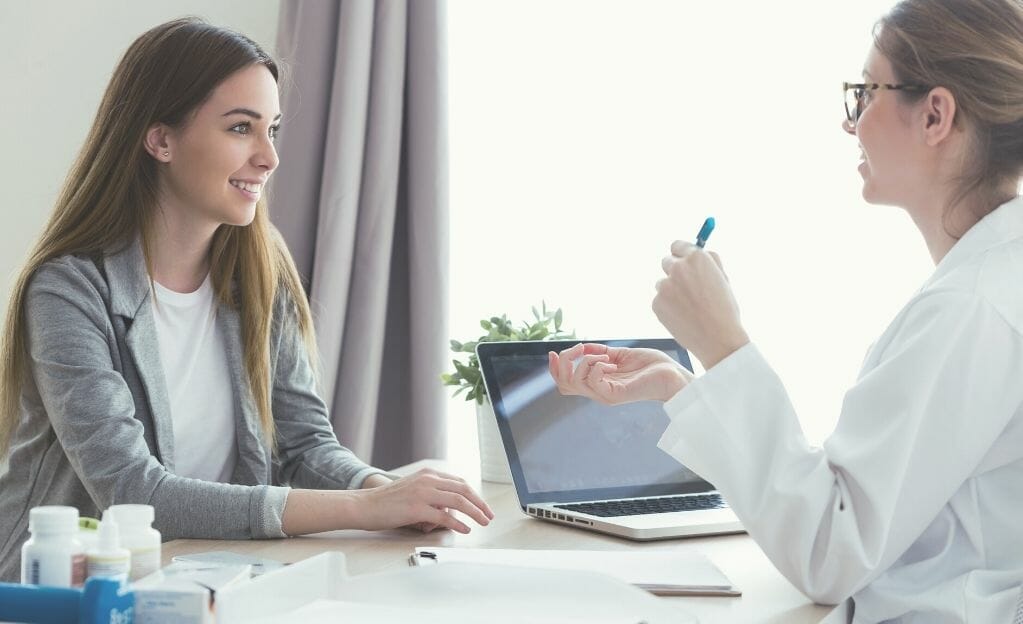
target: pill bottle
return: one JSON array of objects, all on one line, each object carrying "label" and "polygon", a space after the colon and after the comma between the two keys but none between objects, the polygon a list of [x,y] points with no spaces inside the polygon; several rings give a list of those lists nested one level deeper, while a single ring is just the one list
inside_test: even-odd
[{"label": "pill bottle", "polygon": [[78,509],[67,506],[40,506],[29,510],[29,529],[32,537],[22,546],[22,583],[29,584],[62,587],[76,587],[84,584],[86,569],[85,554],[77,538],[78,526]]},{"label": "pill bottle", "polygon": [[86,551],[87,567],[87,578],[103,577],[114,578],[127,583],[130,571],[130,551],[120,546],[119,526],[108,511],[99,526],[97,543],[91,548]]},{"label": "pill bottle", "polygon": [[156,571],[161,567],[161,537],[159,532],[151,527],[155,514],[154,509],[151,505],[124,504],[111,506],[104,515],[105,519],[109,513],[119,527],[121,547],[130,551],[130,566],[129,581],[135,581]]}]

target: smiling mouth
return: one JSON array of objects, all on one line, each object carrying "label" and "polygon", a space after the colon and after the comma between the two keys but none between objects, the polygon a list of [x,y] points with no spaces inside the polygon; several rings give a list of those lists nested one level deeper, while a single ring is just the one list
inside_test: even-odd
[{"label": "smiling mouth", "polygon": [[259,194],[263,185],[259,183],[252,183],[235,180],[229,180],[230,185],[252,194]]}]

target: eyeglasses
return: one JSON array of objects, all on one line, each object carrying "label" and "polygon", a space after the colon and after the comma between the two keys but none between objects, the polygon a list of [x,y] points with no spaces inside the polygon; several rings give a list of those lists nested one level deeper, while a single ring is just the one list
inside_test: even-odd
[{"label": "eyeglasses", "polygon": [[881,89],[888,90],[903,90],[913,92],[922,92],[928,90],[926,86],[911,84],[854,83],[843,82],[843,87],[847,117],[849,123],[854,128],[866,105],[865,99],[867,92]]}]

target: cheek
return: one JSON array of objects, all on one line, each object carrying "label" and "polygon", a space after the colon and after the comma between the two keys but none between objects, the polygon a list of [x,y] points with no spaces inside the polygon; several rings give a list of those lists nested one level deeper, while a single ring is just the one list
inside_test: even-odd
[{"label": "cheek", "polygon": [[887,145],[888,141],[884,134],[877,129],[875,125],[867,124],[862,127],[858,127],[857,135],[861,146],[868,163],[873,165],[885,161],[888,150]]},{"label": "cheek", "polygon": [[209,140],[192,144],[188,152],[188,169],[197,181],[201,180],[205,183],[217,181],[226,183],[227,179],[239,169],[244,161],[244,156],[240,152],[238,142],[232,142],[228,136],[222,140]]}]

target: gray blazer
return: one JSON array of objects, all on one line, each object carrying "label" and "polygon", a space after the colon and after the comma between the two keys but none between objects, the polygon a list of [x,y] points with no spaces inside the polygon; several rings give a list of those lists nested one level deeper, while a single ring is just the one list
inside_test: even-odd
[{"label": "gray blazer", "polygon": [[155,525],[165,540],[179,538],[238,539],[283,537],[281,517],[289,486],[317,489],[358,488],[367,476],[380,471],[365,464],[339,443],[328,420],[296,322],[281,296],[275,306],[271,335],[272,411],[277,431],[278,455],[275,459],[261,439],[257,413],[244,373],[239,316],[234,310],[219,308],[217,321],[223,333],[232,376],[238,458],[229,484],[180,477],[174,473],[174,455],[189,450],[173,448],[172,418],[157,342],[149,282],[139,242],[99,259],[69,255],[45,263],[29,283],[25,302],[31,372],[21,395],[21,420],[13,435],[8,472],[0,477],[0,581],[20,580],[20,548],[28,536],[28,509],[41,505],[72,505],[84,516],[97,517],[111,504],[143,503],[155,506]]}]

